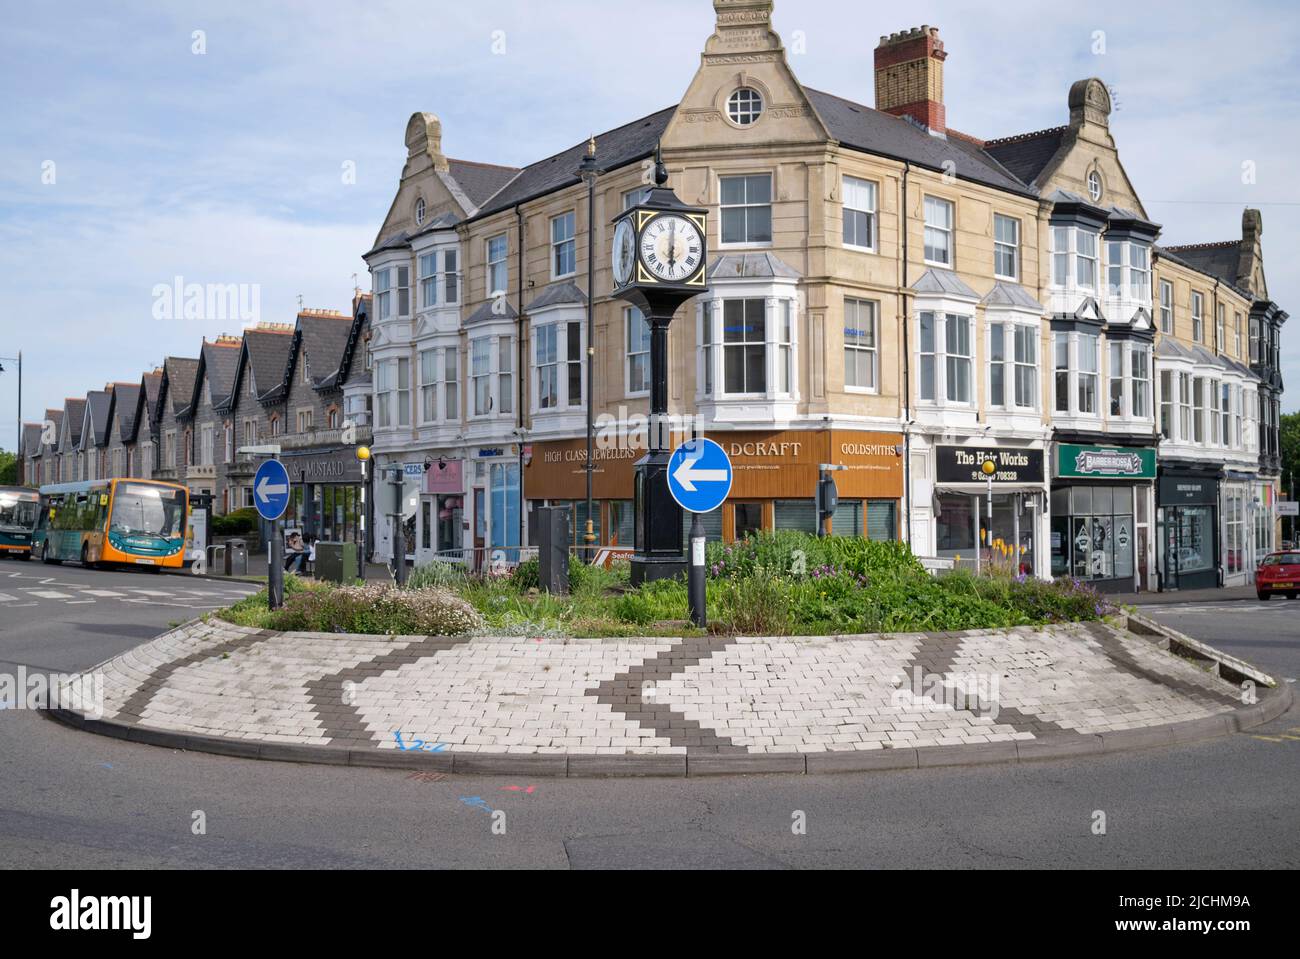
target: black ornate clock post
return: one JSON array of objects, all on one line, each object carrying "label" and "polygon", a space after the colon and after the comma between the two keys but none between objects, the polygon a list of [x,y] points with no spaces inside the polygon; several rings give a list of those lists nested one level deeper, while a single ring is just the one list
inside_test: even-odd
[{"label": "black ornate clock post", "polygon": [[650,359],[651,388],[647,454],[635,464],[634,490],[634,553],[631,566],[631,580],[634,585],[685,574],[683,511],[669,492],[667,475],[672,446],[671,426],[668,416],[668,331],[675,312],[683,303],[707,290],[707,211],[684,205],[667,185],[668,173],[657,151],[654,188],[649,189],[640,203],[616,217],[613,250],[614,296],[640,308],[651,330]]}]

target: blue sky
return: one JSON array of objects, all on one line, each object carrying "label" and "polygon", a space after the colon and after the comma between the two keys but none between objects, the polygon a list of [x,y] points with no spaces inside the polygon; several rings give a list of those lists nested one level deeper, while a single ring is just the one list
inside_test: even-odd
[{"label": "blue sky", "polygon": [[[317,3],[173,2],[6,3],[0,43],[0,82],[7,134],[0,142],[0,274],[5,278],[0,355],[25,354],[24,419],[112,380],[134,379],[168,354],[195,356],[201,336],[237,331],[241,323],[153,318],[153,287],[183,276],[187,282],[258,284],[261,320],[290,322],[300,294],[306,306],[347,309],[354,275],[367,287],[363,260],[392,198],[404,160],[404,122],[417,109],[440,115],[447,155],[519,166],[678,100],[690,80],[715,17],[709,0],[663,0],[652,5],[614,0]],[[988,138],[1063,124],[1069,83],[1095,74],[1116,91],[1112,124],[1127,170],[1168,244],[1234,239],[1245,204],[1262,209],[1270,295],[1300,317],[1300,285],[1291,266],[1300,256],[1300,187],[1295,176],[1300,147],[1300,18],[1289,4],[1240,2],[1226,18],[1221,4],[1099,2],[1071,6],[1036,2],[867,4],[840,0],[777,0],[774,22],[790,47],[798,30],[805,50],[790,58],[805,85],[873,103],[872,51],[880,35],[925,23],[939,26],[945,43],[948,120],[954,128]],[[0,377],[0,447],[13,448],[16,386],[11,364]],[[1290,328],[1282,341],[1290,410],[1300,408],[1300,335]],[[643,34],[651,71],[635,70],[626,45]],[[1256,164],[1256,183],[1241,183],[1245,160]],[[1095,31],[1105,31],[1106,54],[1093,54]],[[635,26],[652,9],[659,19],[643,32]],[[203,31],[206,53],[193,53],[197,30]],[[355,182],[344,183],[345,163],[355,165]]]}]

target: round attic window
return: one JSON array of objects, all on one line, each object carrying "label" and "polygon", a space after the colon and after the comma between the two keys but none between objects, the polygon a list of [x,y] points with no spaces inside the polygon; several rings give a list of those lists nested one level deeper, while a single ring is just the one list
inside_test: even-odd
[{"label": "round attic window", "polygon": [[729,119],[738,126],[749,126],[756,122],[761,116],[763,109],[763,99],[761,93],[751,87],[741,87],[732,93],[727,102],[727,114]]},{"label": "round attic window", "polygon": [[423,198],[418,198],[415,208],[415,221],[417,226],[423,225],[426,213],[426,206]]},{"label": "round attic window", "polygon": [[1089,173],[1087,182],[1089,194],[1094,203],[1101,200],[1103,192],[1102,180],[1098,171],[1094,170]]}]

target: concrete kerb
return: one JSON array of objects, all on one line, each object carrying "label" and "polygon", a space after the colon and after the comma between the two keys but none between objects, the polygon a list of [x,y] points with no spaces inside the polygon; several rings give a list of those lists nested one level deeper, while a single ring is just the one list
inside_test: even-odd
[{"label": "concrete kerb", "polygon": [[73,728],[126,741],[188,751],[263,760],[478,775],[523,775],[555,778],[646,777],[664,778],[792,773],[809,775],[1043,761],[1200,742],[1256,728],[1284,714],[1294,702],[1293,689],[1252,666],[1139,614],[1127,614],[1129,631],[1165,649],[1182,645],[1195,652],[1194,659],[1212,662],[1223,678],[1234,681],[1222,671],[1253,680],[1270,689],[1256,703],[1236,708],[1232,712],[1161,726],[1079,735],[965,745],[812,753],[666,755],[637,754],[611,755],[435,753],[324,745],[278,743],[200,735],[91,718],[63,708],[47,710],[51,717]]}]

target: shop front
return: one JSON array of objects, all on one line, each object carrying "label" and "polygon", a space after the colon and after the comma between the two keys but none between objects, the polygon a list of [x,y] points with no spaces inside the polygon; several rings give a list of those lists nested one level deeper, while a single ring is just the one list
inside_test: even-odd
[{"label": "shop front", "polygon": [[1222,547],[1223,585],[1227,587],[1253,584],[1256,565],[1252,522],[1258,508],[1255,499],[1257,477],[1253,474],[1226,469],[1220,487],[1220,540]]},{"label": "shop front", "polygon": [[[731,542],[762,530],[792,529],[816,533],[816,488],[821,465],[832,465],[840,503],[831,520],[831,534],[883,540],[899,539],[903,482],[902,438],[900,434],[845,430],[789,431],[717,431],[705,434],[724,448],[732,462],[734,477],[731,494],[721,508],[703,517],[707,538]],[[529,542],[535,542],[535,508],[541,505],[572,504],[574,544],[579,545],[586,526],[586,439],[533,444],[525,453],[524,491],[529,507]],[[645,453],[640,448],[600,445],[593,456],[593,525],[600,545],[631,548],[633,540],[632,500],[634,464]]]},{"label": "shop front", "polygon": [[423,471],[423,485],[420,496],[415,538],[415,562],[417,566],[437,560],[463,562],[465,557],[465,534],[470,526],[466,521],[465,501],[466,497],[464,460],[441,457],[431,462],[428,469]]},{"label": "shop front", "polygon": [[[1040,548],[1045,500],[1044,451],[1040,448],[972,444],[934,447],[934,491],[932,507],[935,533],[935,557],[952,560],[955,567],[975,570],[1002,569],[1014,575],[1045,576]],[[992,473],[986,472],[984,463],[992,463]]]},{"label": "shop front", "polygon": [[300,530],[305,538],[331,542],[353,542],[362,545],[362,469],[352,446],[295,450],[284,450],[279,457],[290,477],[292,486],[290,503],[285,515],[286,528]]},{"label": "shop front", "polygon": [[1153,539],[1151,527],[1153,484],[1156,477],[1156,453],[1153,447],[1100,446],[1056,443],[1054,452],[1050,510],[1051,550],[1051,571],[1053,578],[1066,576],[1090,582],[1102,591],[1121,592],[1150,590]]},{"label": "shop front", "polygon": [[1221,585],[1218,557],[1220,553],[1219,521],[1220,471],[1200,464],[1171,463],[1160,465],[1157,490],[1160,588],[1164,591],[1211,588]]}]

